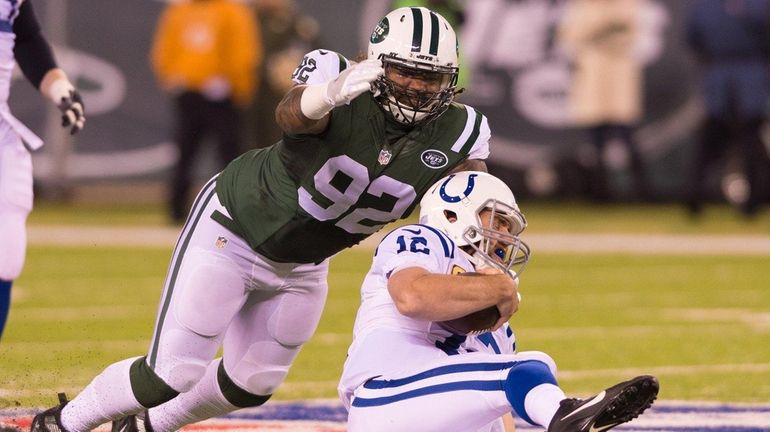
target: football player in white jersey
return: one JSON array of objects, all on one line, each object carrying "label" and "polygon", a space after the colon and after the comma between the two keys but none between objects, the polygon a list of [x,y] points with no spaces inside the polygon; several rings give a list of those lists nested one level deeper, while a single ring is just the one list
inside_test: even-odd
[{"label": "football player in white jersey", "polygon": [[[459,172],[438,181],[421,200],[420,224],[403,226],[386,235],[377,248],[370,271],[364,279],[361,295],[362,301],[354,326],[354,334],[339,386],[340,399],[349,411],[348,428],[349,432],[406,431],[497,431],[512,430],[503,419],[513,412],[528,423],[541,426],[552,432],[604,431],[639,416],[656,398],[659,386],[653,376],[640,376],[616,385],[586,400],[567,398],[555,379],[556,363],[544,352],[516,352],[515,339],[507,321],[517,309],[519,275],[529,259],[530,248],[518,237],[527,224],[509,188],[499,179],[483,172]],[[460,334],[446,323],[495,305],[500,314],[489,330],[472,334]],[[474,277],[462,276],[467,272],[475,272]]]},{"label": "football player in white jersey", "polygon": [[29,0],[0,0],[0,238],[2,242],[0,246],[0,337],[6,320],[10,303],[11,285],[21,272],[26,252],[26,219],[33,206],[33,181],[31,156],[29,152],[42,147],[43,141],[12,115],[8,106],[8,100],[13,68],[16,63],[28,81],[47,98],[57,105],[62,112],[62,126],[70,128],[70,132],[74,134],[82,128],[85,121],[82,99],[63,71],[57,67],[51,48],[42,33]]}]

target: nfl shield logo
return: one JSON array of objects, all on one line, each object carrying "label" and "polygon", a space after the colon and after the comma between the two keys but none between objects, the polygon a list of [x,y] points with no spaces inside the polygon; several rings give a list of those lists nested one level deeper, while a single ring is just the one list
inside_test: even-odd
[{"label": "nfl shield logo", "polygon": [[221,236],[219,237],[218,237],[215,243],[215,246],[219,249],[223,249],[227,243],[228,242],[227,238]]},{"label": "nfl shield logo", "polygon": [[389,162],[392,156],[392,152],[384,149],[382,150],[381,150],[378,157],[378,161],[380,165],[387,165]]}]

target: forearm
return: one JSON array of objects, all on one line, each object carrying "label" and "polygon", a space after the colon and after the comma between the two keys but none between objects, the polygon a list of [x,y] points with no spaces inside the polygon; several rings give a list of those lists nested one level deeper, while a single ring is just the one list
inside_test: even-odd
[{"label": "forearm", "polygon": [[460,317],[499,303],[503,298],[515,295],[512,291],[510,282],[508,277],[502,274],[492,275],[464,276],[437,274],[411,269],[405,269],[392,275],[389,284],[389,289],[400,312],[409,317],[433,321],[443,321]]},{"label": "forearm", "polygon": [[307,86],[299,85],[290,89],[276,108],[275,115],[276,122],[283,131],[288,134],[317,134],[322,132],[326,129],[331,117],[327,114],[318,119],[309,118],[302,110],[302,97]]}]

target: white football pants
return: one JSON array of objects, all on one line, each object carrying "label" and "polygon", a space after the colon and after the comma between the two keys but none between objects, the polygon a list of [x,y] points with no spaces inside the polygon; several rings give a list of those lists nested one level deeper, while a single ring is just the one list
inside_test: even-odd
[{"label": "white football pants", "polygon": [[429,359],[433,353],[438,352],[433,359],[416,363],[414,368],[405,370],[402,365],[393,365],[393,372],[383,371],[375,378],[358,387],[354,392],[348,418],[348,432],[394,432],[418,430],[422,432],[489,432],[502,430],[501,417],[512,410],[504,388],[510,368],[514,363],[535,360],[545,363],[554,375],[556,366],[550,357],[540,352],[526,352],[505,355],[478,352],[447,356],[434,348],[416,345],[399,347],[419,359]]},{"label": "white football pants", "polygon": [[0,279],[11,281],[17,278],[22,270],[25,257],[27,238],[25,225],[27,217],[33,207],[33,172],[31,156],[14,131],[5,126],[0,128]]},{"label": "white football pants", "polygon": [[297,264],[272,262],[254,252],[245,241],[212,219],[215,210],[230,216],[215,194],[215,177],[203,188],[196,201],[175,248],[166,279],[155,330],[147,361],[160,378],[176,391],[187,392],[202,376],[222,345],[224,366],[228,376],[241,388],[255,395],[271,395],[284,379],[301,346],[312,336],[320,319],[327,293],[328,259],[319,264]]}]

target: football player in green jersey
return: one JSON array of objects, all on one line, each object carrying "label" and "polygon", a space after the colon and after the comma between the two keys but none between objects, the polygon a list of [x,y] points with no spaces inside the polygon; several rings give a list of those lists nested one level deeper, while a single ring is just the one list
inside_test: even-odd
[{"label": "football player in green jersey", "polygon": [[[425,8],[407,7],[394,10],[381,20],[370,37],[367,59],[355,63],[332,51],[317,50],[307,54],[292,76],[296,84],[276,109],[276,120],[284,131],[283,139],[271,147],[244,153],[205,185],[196,200],[173,253],[148,355],[115,362],[98,375],[76,398],[36,415],[31,430],[38,432],[83,432],[113,420],[113,431],[175,431],[185,425],[242,408],[263,404],[282,382],[301,347],[315,332],[326,298],[329,257],[343,249],[356,244],[390,222],[409,215],[427,189],[444,175],[463,170],[486,171],[490,132],[486,117],[468,106],[454,102],[458,70],[456,34],[443,17]],[[222,347],[223,357],[215,358]]]}]

